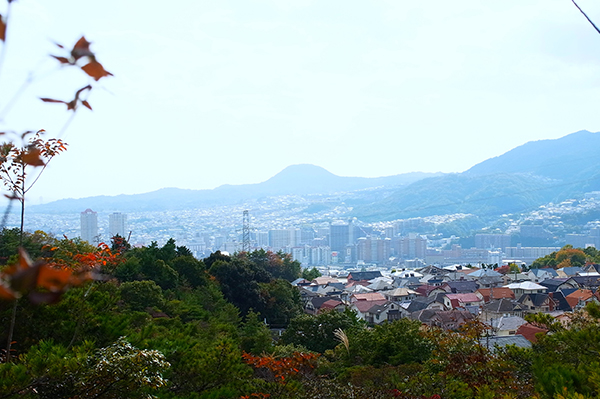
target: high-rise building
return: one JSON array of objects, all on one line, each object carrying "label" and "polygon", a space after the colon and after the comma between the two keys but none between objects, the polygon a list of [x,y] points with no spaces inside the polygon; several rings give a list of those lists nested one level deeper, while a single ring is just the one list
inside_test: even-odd
[{"label": "high-rise building", "polygon": [[81,231],[80,238],[92,244],[98,244],[98,234],[97,213],[88,208],[83,212],[81,212],[80,219],[80,227]]},{"label": "high-rise building", "polygon": [[282,249],[287,246],[291,244],[290,237],[290,230],[286,229],[271,229],[268,231],[269,241],[269,246],[274,249],[279,250],[277,249]]},{"label": "high-rise building", "polygon": [[117,235],[126,238],[126,225],[127,215],[119,212],[116,212],[109,215],[109,233],[111,238]]},{"label": "high-rise building", "polygon": [[345,252],[346,245],[349,244],[350,235],[349,232],[350,224],[342,223],[333,223],[330,225],[329,244],[331,251],[341,252]]}]

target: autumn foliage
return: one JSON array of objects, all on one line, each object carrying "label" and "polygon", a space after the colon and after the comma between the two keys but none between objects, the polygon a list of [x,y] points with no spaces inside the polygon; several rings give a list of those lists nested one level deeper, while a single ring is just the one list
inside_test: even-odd
[{"label": "autumn foliage", "polygon": [[99,247],[98,252],[72,255],[72,263],[64,259],[56,259],[52,258],[42,259],[33,262],[24,249],[20,248],[17,262],[8,266],[0,274],[0,298],[8,300],[14,300],[26,295],[33,304],[48,303],[57,303],[61,297],[70,287],[79,286],[87,282],[102,277],[98,272],[98,267],[114,260],[114,256],[110,253],[110,249],[106,247]]}]

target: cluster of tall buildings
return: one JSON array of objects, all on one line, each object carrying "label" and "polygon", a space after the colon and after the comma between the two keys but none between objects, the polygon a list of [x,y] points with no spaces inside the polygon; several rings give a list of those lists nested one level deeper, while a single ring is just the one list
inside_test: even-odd
[{"label": "cluster of tall buildings", "polygon": [[[182,231],[181,237],[175,237],[179,245],[187,246],[197,258],[203,258],[218,250],[233,253],[245,249],[263,249],[288,253],[305,267],[335,265],[346,267],[361,265],[365,266],[394,267],[398,266],[417,268],[424,265],[481,264],[499,264],[508,259],[529,264],[534,260],[560,249],[557,247],[537,247],[511,246],[511,234],[475,234],[473,247],[465,248],[435,232],[435,225],[424,218],[415,218],[384,225],[365,225],[357,223],[356,219],[339,220],[328,223],[312,224],[303,224],[298,227],[270,229],[265,225],[244,235],[224,227],[205,231]],[[116,234],[128,239],[127,215],[116,211],[108,216],[108,229],[104,221],[103,228],[99,229],[98,214],[90,209],[81,212],[81,238],[93,244],[107,242]],[[590,231],[589,236],[573,238],[600,247],[600,229]],[[541,237],[548,233],[536,226],[528,226],[523,229],[522,236]],[[428,236],[415,232],[429,232]]]},{"label": "cluster of tall buildings", "polygon": [[[81,239],[95,245],[101,242],[101,235],[99,234],[98,223],[98,213],[90,209],[87,209],[81,213],[80,217],[81,227]],[[126,237],[126,229],[127,215],[119,212],[115,212],[110,214],[109,213],[108,228],[108,236],[107,240],[117,235],[124,237]]]}]

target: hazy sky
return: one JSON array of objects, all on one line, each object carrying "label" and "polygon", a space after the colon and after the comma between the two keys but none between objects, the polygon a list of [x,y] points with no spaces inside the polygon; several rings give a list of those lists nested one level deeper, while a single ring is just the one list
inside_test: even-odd
[{"label": "hazy sky", "polygon": [[[69,100],[89,80],[80,72],[61,69],[47,54],[59,54],[53,40],[70,48],[82,34],[91,42],[99,60],[115,76],[101,80],[88,98],[95,111],[80,109],[63,137],[70,144],[68,151],[54,160],[28,196],[32,203],[70,197],[143,193],[166,187],[209,189],[225,184],[261,183],[289,165],[303,163],[315,164],[341,176],[377,177],[416,171],[462,172],[475,164],[532,140],[555,139],[582,129],[600,132],[600,36],[569,0],[435,1],[266,1],[147,1],[21,0],[13,3],[5,62],[0,73],[0,110],[30,73],[36,78],[0,124],[0,130],[46,129],[49,137],[58,135],[69,116],[63,105],[40,103],[38,96]],[[600,24],[600,2],[592,0],[577,0],[592,20]]]}]

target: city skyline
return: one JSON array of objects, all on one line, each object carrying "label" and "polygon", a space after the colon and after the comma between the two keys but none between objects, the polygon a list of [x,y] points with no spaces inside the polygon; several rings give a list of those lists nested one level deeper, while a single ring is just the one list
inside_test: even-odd
[{"label": "city skyline", "polygon": [[[300,2],[212,3],[183,2],[159,9],[140,2],[107,2],[92,11],[84,1],[64,0],[49,4],[40,1],[14,2],[7,37],[7,54],[0,78],[2,93],[14,93],[31,71],[36,78],[1,123],[0,129],[46,129],[50,138],[57,135],[70,116],[62,104],[42,104],[37,97],[72,98],[74,91],[88,83],[83,75],[61,69],[48,55],[60,52],[53,42],[69,47],[84,34],[101,62],[115,76],[104,79],[88,99],[94,110],[80,109],[63,136],[70,150],[53,160],[28,197],[31,204],[64,198],[143,193],[166,187],[209,190],[221,185],[263,182],[290,165],[304,163],[318,165],[339,176],[377,177],[412,172],[461,172],[488,158],[495,157],[529,141],[558,138],[580,130],[600,131],[596,116],[600,54],[600,37],[570,1],[443,2],[409,3]],[[600,20],[600,7],[590,0],[577,2],[595,22]],[[1,96],[0,109],[11,99]],[[70,180],[78,185],[56,185]]]}]

